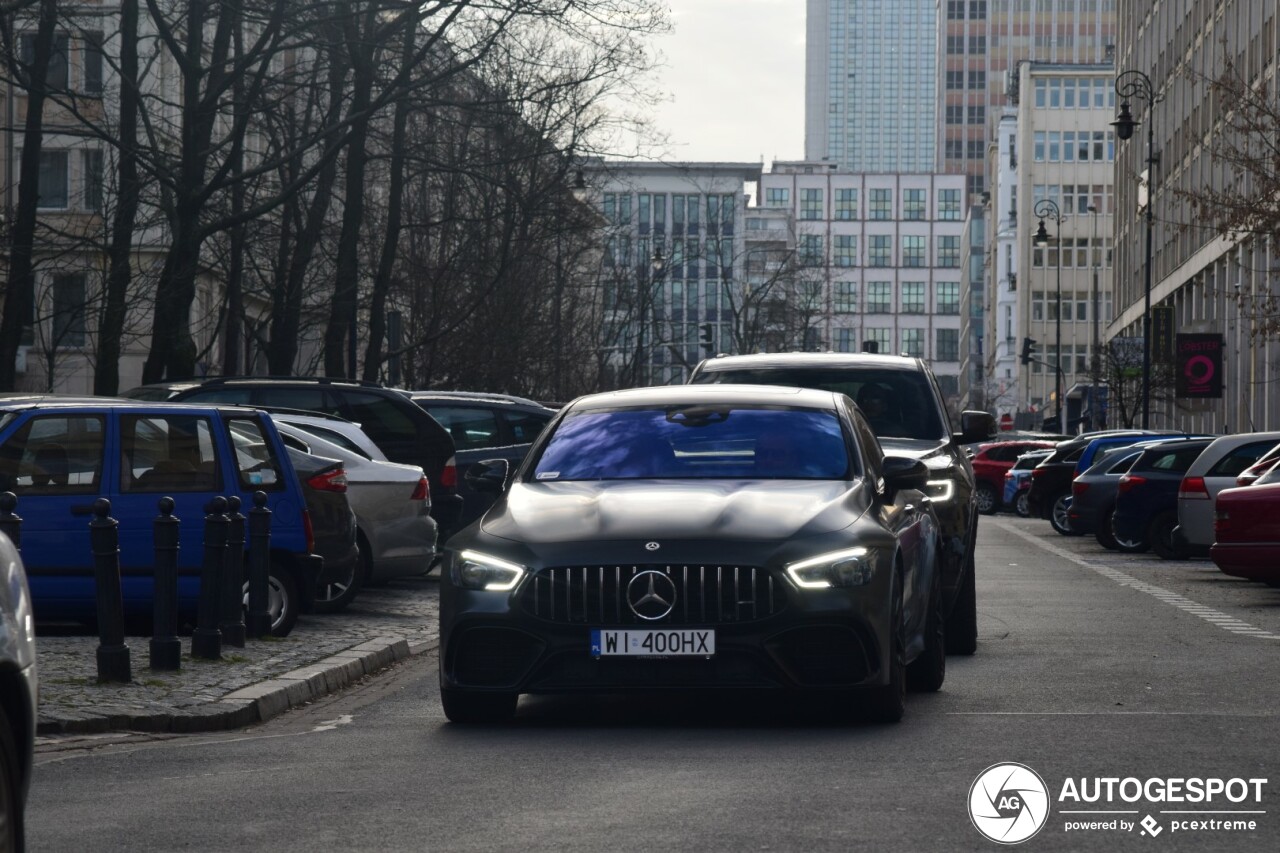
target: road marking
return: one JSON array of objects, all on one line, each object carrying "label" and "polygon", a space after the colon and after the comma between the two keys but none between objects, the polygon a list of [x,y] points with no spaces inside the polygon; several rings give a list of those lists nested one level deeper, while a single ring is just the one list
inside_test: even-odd
[{"label": "road marking", "polygon": [[989,519],[1002,529],[1060,557],[1099,574],[1121,585],[1149,595],[1234,634],[1269,639],[1280,639],[1280,635],[1257,627],[1222,612],[1198,603],[1175,592],[1158,587],[1106,566],[1099,565],[1023,531],[1000,519]]}]

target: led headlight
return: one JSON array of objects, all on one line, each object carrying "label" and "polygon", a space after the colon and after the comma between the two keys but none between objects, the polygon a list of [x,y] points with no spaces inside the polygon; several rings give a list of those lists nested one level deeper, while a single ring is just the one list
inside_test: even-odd
[{"label": "led headlight", "polygon": [[871,583],[878,555],[874,548],[856,547],[829,553],[787,565],[786,570],[789,576],[800,588],[853,587]]},{"label": "led headlight", "polygon": [[526,572],[525,567],[482,553],[468,550],[460,553],[454,563],[452,575],[454,583],[463,588],[475,590],[508,591],[515,587]]},{"label": "led headlight", "polygon": [[952,480],[948,479],[939,479],[937,480],[928,480],[926,484],[925,492],[934,502],[944,502],[950,500],[954,493],[954,484]]}]

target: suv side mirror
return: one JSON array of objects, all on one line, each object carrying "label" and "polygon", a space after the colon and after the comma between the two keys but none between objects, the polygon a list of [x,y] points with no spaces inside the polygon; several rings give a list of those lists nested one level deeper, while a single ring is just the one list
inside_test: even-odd
[{"label": "suv side mirror", "polygon": [[465,474],[465,481],[477,492],[500,493],[505,489],[509,468],[508,459],[491,459],[477,462],[470,466]]},{"label": "suv side mirror", "polygon": [[967,410],[961,413],[961,432],[954,435],[955,442],[959,444],[969,444],[988,440],[996,436],[996,422],[994,416],[985,411]]},{"label": "suv side mirror", "polygon": [[926,486],[929,474],[928,469],[924,462],[910,457],[894,456],[885,456],[882,465],[882,474],[885,481],[887,491],[891,495],[900,489],[914,489],[923,491]]}]

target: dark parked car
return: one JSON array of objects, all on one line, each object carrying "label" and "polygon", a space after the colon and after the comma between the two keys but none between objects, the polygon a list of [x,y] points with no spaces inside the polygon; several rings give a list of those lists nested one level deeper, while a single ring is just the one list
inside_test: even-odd
[{"label": "dark parked car", "polygon": [[112,515],[119,520],[120,560],[126,614],[146,617],[152,612],[153,522],[161,496],[172,496],[180,526],[179,577],[180,606],[187,615],[195,614],[202,561],[205,506],[214,496],[236,494],[247,511],[255,491],[266,492],[272,513],[271,570],[273,633],[288,634],[302,609],[310,609],[324,562],[309,550],[307,519],[301,485],[272,421],[261,412],[243,408],[150,403],[105,399],[74,402],[47,400],[38,403],[0,403],[0,491],[13,491],[19,498],[18,514],[23,518],[23,554],[36,612],[40,618],[93,620],[97,610],[89,525],[94,499],[104,497],[111,501]]},{"label": "dark parked car", "polygon": [[1083,434],[1073,439],[1059,443],[1052,454],[1033,469],[1027,503],[1032,516],[1048,519],[1056,531],[1063,535],[1072,535],[1068,508],[1071,497],[1071,484],[1075,477],[1091,466],[1094,455],[1102,448],[1132,444],[1165,433],[1137,430],[1117,430]]},{"label": "dark parked car", "polygon": [[1004,505],[1008,506],[1019,516],[1025,518],[1030,517],[1030,510],[1026,499],[1030,489],[1030,479],[1033,469],[1043,460],[1053,453],[1052,449],[1027,452],[1018,457],[1014,464],[1005,474],[1005,482],[1003,498]]},{"label": "dark parked car", "polygon": [[931,503],[920,491],[929,475],[925,464],[913,458],[885,457],[861,412],[840,394],[791,388],[683,386],[631,390],[579,398],[558,416],[531,451],[509,487],[505,459],[470,475],[476,483],[504,492],[484,517],[448,542],[441,584],[441,692],[446,715],[456,722],[502,719],[513,714],[519,694],[665,688],[752,688],[850,694],[850,709],[885,722],[901,718],[908,679],[922,689],[937,690],[945,677],[945,642],[939,566],[939,526]]},{"label": "dark parked car", "polygon": [[976,481],[976,499],[978,512],[985,514],[993,514],[1003,506],[1005,475],[1022,455],[1032,450],[1052,448],[1053,443],[1041,441],[999,441],[978,446],[970,461]]},{"label": "dark parked car", "polygon": [[24,813],[33,767],[33,749],[37,723],[37,699],[38,687],[36,642],[30,595],[20,555],[7,536],[0,532],[0,851],[19,851],[24,849]]},{"label": "dark parked car", "polygon": [[943,584],[948,616],[948,652],[971,655],[976,650],[977,622],[974,552],[978,519],[974,474],[963,445],[988,440],[995,434],[995,419],[987,412],[962,412],[961,431],[954,433],[943,396],[928,364],[920,358],[864,354],[822,353],[783,354],[718,357],[701,362],[690,377],[691,384],[752,383],[813,388],[847,394],[863,411],[886,452],[921,459],[930,471],[926,491],[931,498],[943,531]]},{"label": "dark parked car", "polygon": [[1150,443],[1143,442],[1135,445],[1124,445],[1104,449],[1096,455],[1094,464],[1086,471],[1076,477],[1072,484],[1072,498],[1068,511],[1072,532],[1082,535],[1093,534],[1098,542],[1107,549],[1134,552],[1145,551],[1150,547],[1145,540],[1117,542],[1112,529],[1112,519],[1120,480]]},{"label": "dark parked car", "polygon": [[270,411],[284,408],[333,414],[357,423],[391,461],[415,465],[423,469],[429,480],[432,499],[432,516],[439,523],[441,540],[457,528],[463,501],[457,491],[457,474],[453,440],[448,432],[409,397],[408,393],[370,383],[321,378],[237,377],[211,380],[173,395],[172,401],[250,405]]},{"label": "dark parked car", "polygon": [[456,528],[464,527],[479,517],[493,503],[493,494],[473,490],[464,476],[470,466],[482,460],[499,458],[507,460],[513,469],[524,457],[532,443],[557,412],[534,401],[514,396],[473,392],[415,391],[410,396],[452,435],[458,470],[464,474],[458,486],[464,504]]},{"label": "dark parked car", "polygon": [[1145,541],[1161,559],[1185,559],[1188,551],[1175,535],[1177,524],[1177,502],[1179,487],[1186,472],[1213,439],[1209,438],[1190,438],[1183,441],[1166,441],[1145,449],[1126,474],[1121,477],[1112,521],[1113,534],[1118,541],[1133,542]]},{"label": "dark parked car", "polygon": [[302,485],[311,526],[313,551],[324,559],[325,571],[315,590],[315,605],[318,612],[329,613],[341,611],[355,599],[347,591],[359,589],[362,569],[357,541],[357,523],[347,497],[346,472],[342,461],[313,455],[288,446],[287,452]]}]

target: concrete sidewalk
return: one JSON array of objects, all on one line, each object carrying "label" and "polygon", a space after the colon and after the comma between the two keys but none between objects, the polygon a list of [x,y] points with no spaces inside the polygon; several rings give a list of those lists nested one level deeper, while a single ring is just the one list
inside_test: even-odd
[{"label": "concrete sidewalk", "polygon": [[38,631],[37,650],[40,685],[38,735],[116,731],[189,732],[230,729],[265,721],[297,706],[340,689],[412,655],[436,648],[438,641],[438,578],[434,576],[397,580],[384,587],[364,588],[349,608],[340,614],[302,616],[288,637],[247,642],[244,649],[223,646],[221,662],[190,658],[190,636],[182,637],[183,658],[180,672],[154,672],[149,669],[149,637],[129,637],[126,641],[130,649],[133,680],[131,684],[99,684],[96,680],[97,635],[68,636]]}]

